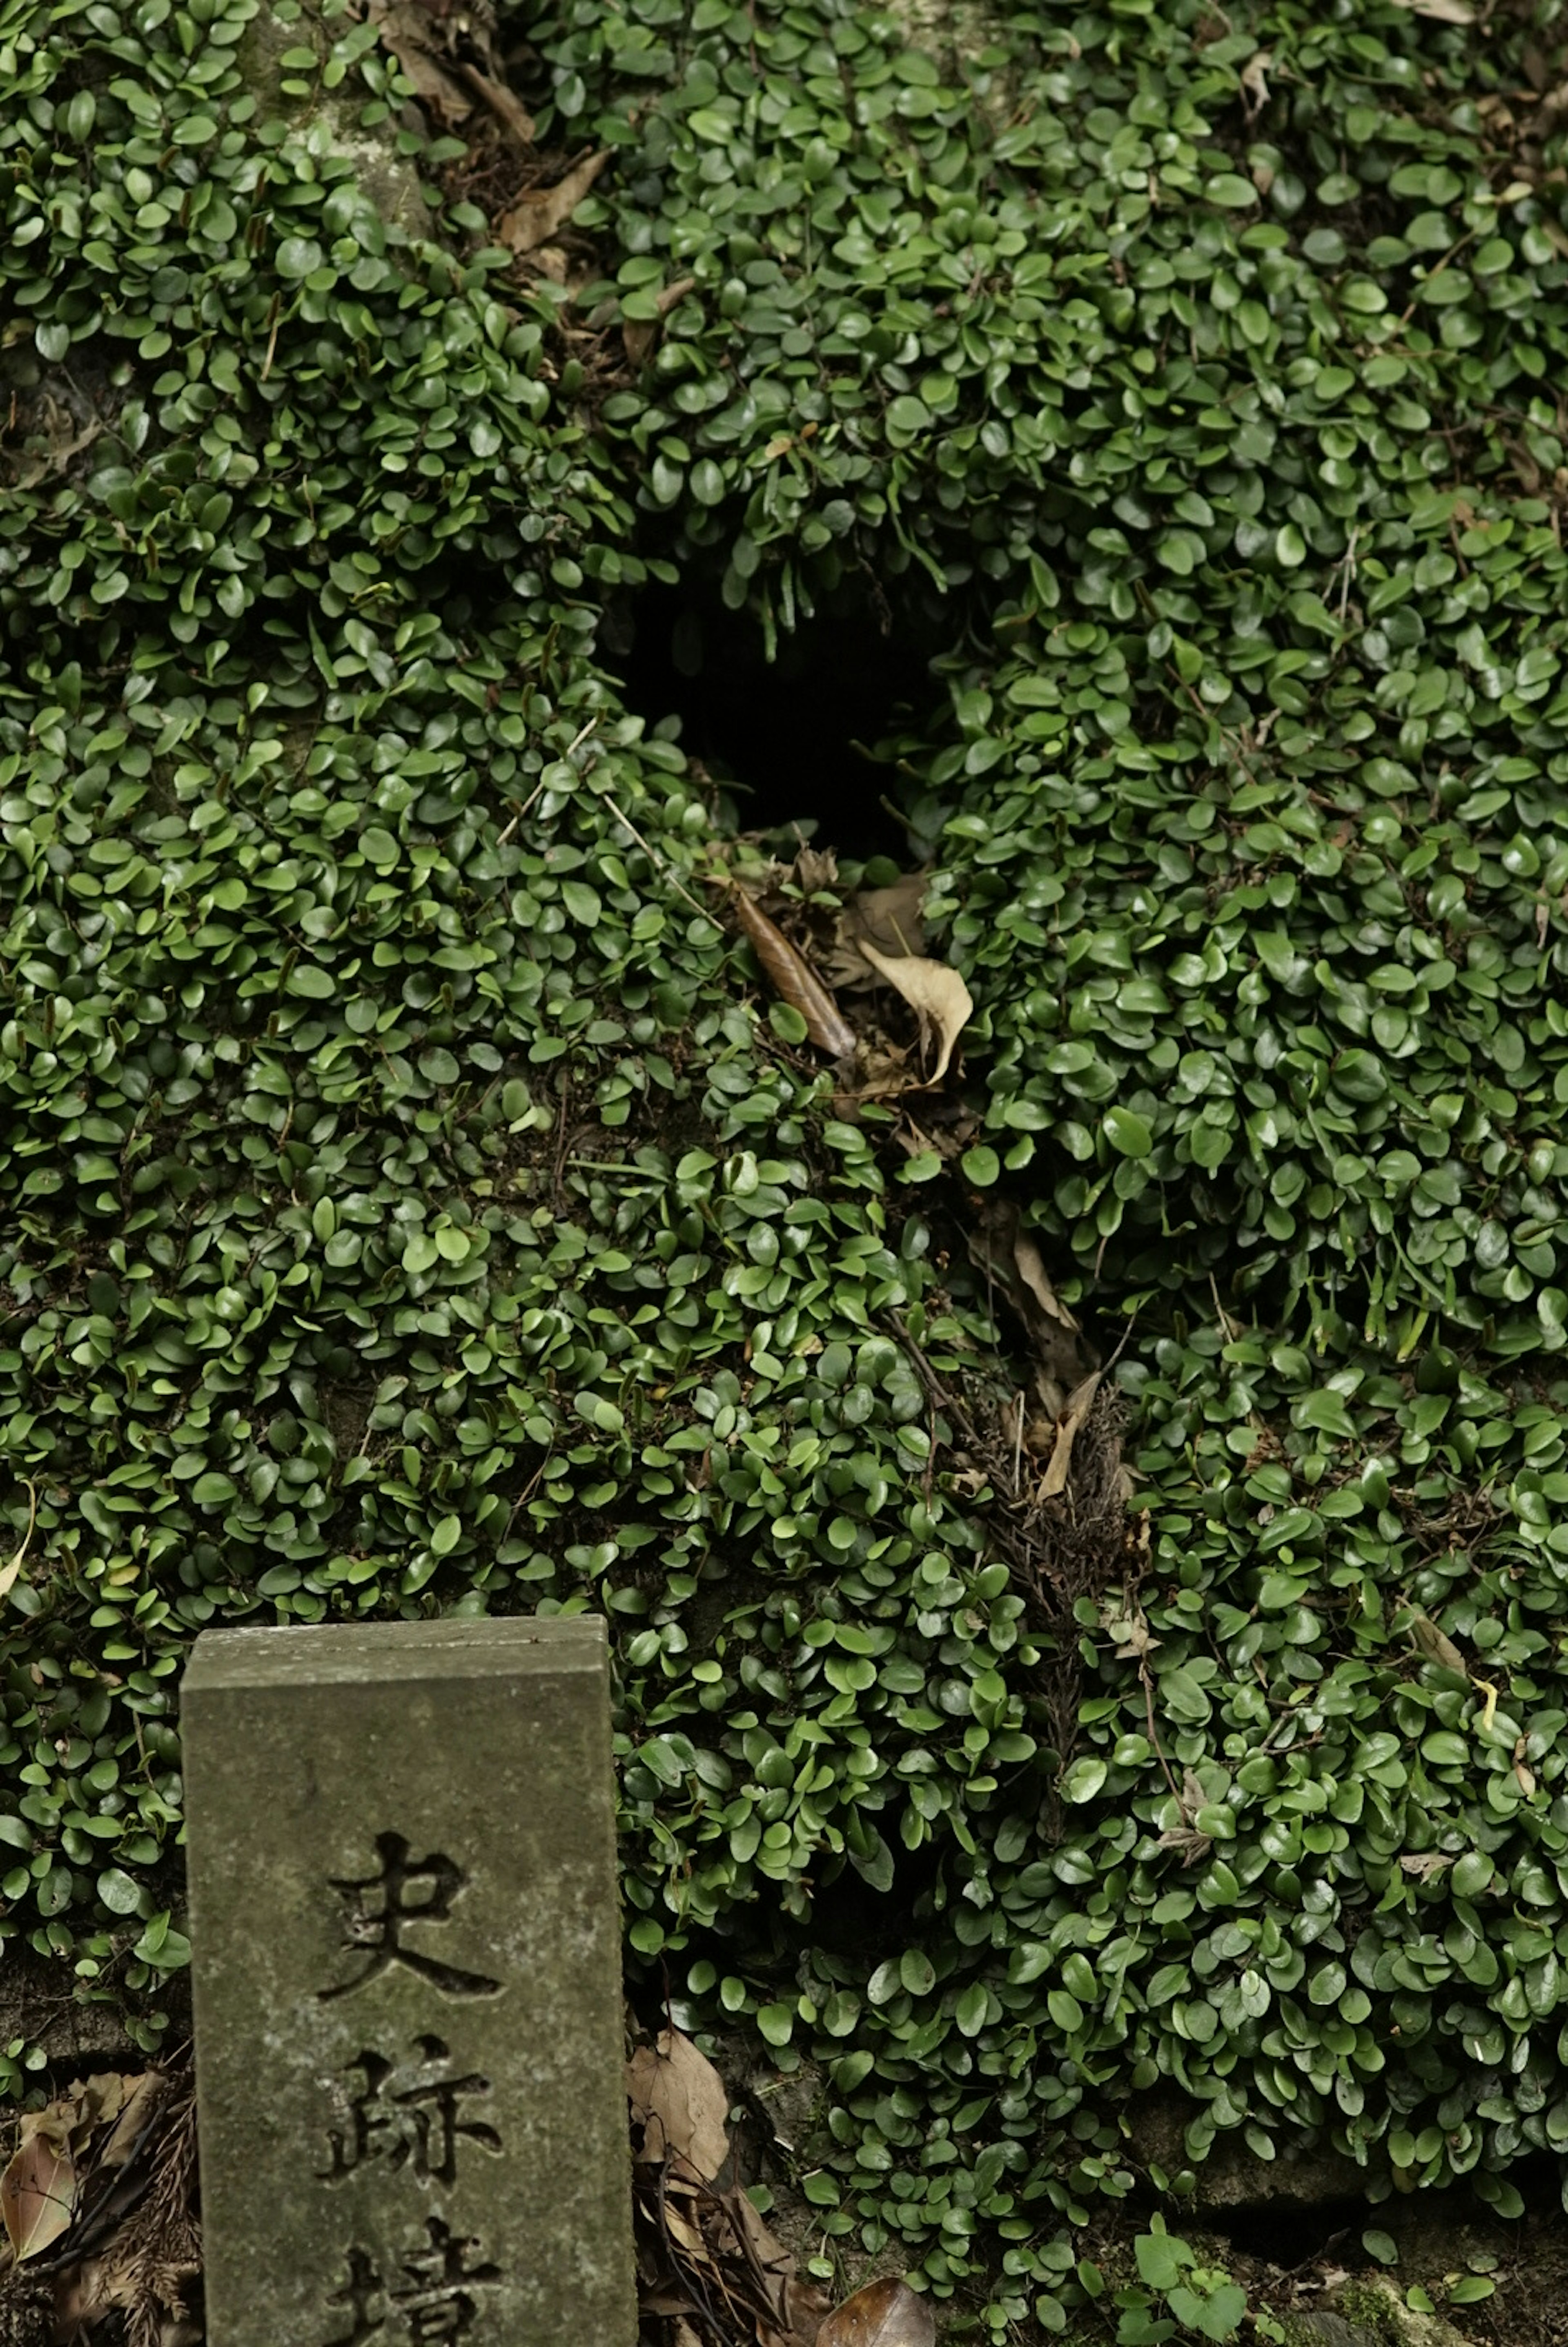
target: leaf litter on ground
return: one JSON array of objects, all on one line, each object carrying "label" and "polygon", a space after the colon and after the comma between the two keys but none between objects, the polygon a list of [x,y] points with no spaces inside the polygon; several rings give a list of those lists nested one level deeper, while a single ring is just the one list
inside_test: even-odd
[{"label": "leaf litter on ground", "polygon": [[875,985],[878,973],[864,949],[868,943],[885,956],[923,955],[924,948],[923,904],[931,876],[923,870],[901,875],[895,882],[875,888],[859,890],[849,896],[839,913],[829,971],[835,985],[865,989]]},{"label": "leaf litter on ground", "polygon": [[829,2317],[819,2332],[815,2347],[934,2347],[936,2333],[931,2304],[900,2278],[888,2278],[872,2282],[855,2293]]},{"label": "leaf litter on ground", "polygon": [[1074,1441],[1090,1411],[1102,1381],[1102,1373],[1096,1369],[1082,1381],[1069,1396],[1055,1426],[1052,1452],[1037,1494],[1043,1500],[1055,1497],[1066,1488],[1070,1474]]},{"label": "leaf litter on ground", "polygon": [[495,232],[500,241],[520,257],[545,245],[570,220],[611,158],[606,148],[585,157],[551,187],[528,191],[495,221]]},{"label": "leaf litter on ground", "polygon": [[1048,1420],[1054,1425],[1098,1361],[1075,1317],[1057,1296],[1036,1239],[1023,1225],[1015,1204],[993,1198],[984,1202],[966,1232],[970,1255],[976,1266],[1003,1295],[1023,1322],[1035,1355],[1037,1394]]},{"label": "leaf litter on ground", "polygon": [[913,1009],[920,1022],[923,1048],[934,1035],[937,1047],[935,1064],[921,1088],[938,1086],[947,1073],[959,1038],[974,1010],[973,999],[961,974],[948,965],[917,955],[886,956],[867,938],[860,941],[859,950]]},{"label": "leaf litter on ground", "polygon": [[728,2158],[728,2095],[718,2073],[690,2039],[673,2028],[666,2028],[652,2045],[637,2046],[628,2065],[627,2086],[634,2124],[642,2129],[643,2158],[656,2161],[664,2157],[681,2164],[700,2181],[716,2178]]},{"label": "leaf litter on ground", "polygon": [[36,2256],[60,2239],[103,2190],[107,2181],[132,2163],[164,2090],[161,2073],[148,2072],[131,2075],[105,2072],[70,2088],[43,2109],[24,2115],[16,2147],[0,2179],[0,2208],[14,2258],[18,2264]]},{"label": "leaf litter on ground", "polygon": [[770,984],[781,1000],[796,1010],[804,1021],[810,1040],[838,1058],[846,1058],[854,1051],[857,1038],[825,984],[803,955],[761,909],[745,888],[738,887],[733,893],[738,917]]},{"label": "leaf litter on ground", "polygon": [[423,104],[433,109],[445,128],[457,131],[472,113],[473,100],[454,61],[442,55],[435,18],[413,0],[369,0],[365,20],[376,27],[382,46],[393,56]]},{"label": "leaf litter on ground", "polygon": [[23,2116],[16,2148],[0,2178],[0,2201],[13,2263],[53,2279],[56,2337],[74,2338],[114,2311],[122,2315],[127,2347],[195,2347],[200,2332],[191,2326],[187,2297],[200,2267],[199,2232],[194,2213],[197,2155],[193,2074],[188,2065],[130,2075],[106,2072],[74,2085],[44,2109]]},{"label": "leaf litter on ground", "polygon": [[652,2042],[636,2046],[626,2069],[633,2137],[635,2229],[640,2311],[645,2326],[657,2325],[662,2347],[933,2347],[935,2334],[930,2309],[903,2281],[875,2281],[834,2310],[825,2291],[798,2272],[795,2260],[738,2181],[721,2187],[717,2180],[729,2165],[728,2094],[717,2069],[684,2033],[667,2025]]}]

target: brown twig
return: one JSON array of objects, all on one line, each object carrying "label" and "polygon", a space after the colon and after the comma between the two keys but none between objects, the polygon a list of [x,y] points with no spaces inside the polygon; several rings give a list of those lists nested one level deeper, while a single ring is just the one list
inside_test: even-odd
[{"label": "brown twig", "polygon": [[1173,1799],[1176,1801],[1179,1813],[1185,1818],[1186,1813],[1181,1792],[1177,1787],[1159,1740],[1153,1705],[1153,1678],[1145,1661],[1139,1660],[1139,1676],[1144,1691],[1149,1736]]},{"label": "brown twig", "polygon": [[553,1171],[553,1194],[558,1204],[564,1196],[564,1172],[570,1135],[569,1114],[571,1092],[570,1074],[564,1071],[558,1098],[559,1102],[557,1143]]}]

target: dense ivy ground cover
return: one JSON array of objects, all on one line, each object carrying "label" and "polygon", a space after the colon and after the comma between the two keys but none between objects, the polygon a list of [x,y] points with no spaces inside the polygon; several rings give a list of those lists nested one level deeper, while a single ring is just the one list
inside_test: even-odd
[{"label": "dense ivy ground cover", "polygon": [[[1077,2289],[1061,2219],[1127,2188],[1118,2102],[1164,2079],[1195,2098],[1190,2155],[1238,2127],[1257,2152],[1327,2129],[1383,2192],[1466,2172],[1504,2210],[1520,2156],[1568,2143],[1568,1795],[1561,1786],[1568,1430],[1563,1242],[1568,731],[1563,514],[1568,265],[1552,8],[1467,31],[1389,4],[1204,12],[1189,0],[1013,11],[942,56],[873,9],[583,0],[531,24],[541,141],[615,150],[578,219],[604,258],[575,313],[646,324],[685,278],[643,375],[590,405],[549,284],[524,285],[470,202],[414,234],[374,211],[342,135],[397,144],[395,71],[364,26],[298,18],[274,119],[248,59],[249,0],[5,0],[0,32],[6,494],[0,507],[0,1501],[23,1554],[5,1630],[5,1926],[117,1993],[184,1961],[163,1865],[178,1832],[177,1673],[203,1623],[595,1604],[616,1625],[629,1952],[694,2023],[748,2014],[784,2065],[814,2055],[831,2086],[807,2190],[831,2239],[905,2239],[941,2294],[991,2274],[985,2324],[1061,2323]],[[596,641],[604,604],[654,567],[778,630],[847,593],[946,594],[952,646],[889,775],[939,866],[927,916],[977,997],[967,1080],[984,1124],[955,1170],[834,1112],[833,1086],[703,894],[713,819],[677,749],[626,712]],[[917,1363],[979,1406],[1023,1375],[949,1238],[968,1192],[1015,1200],[1068,1296],[1118,1358],[1146,1542],[1079,1611],[1080,1721],[1059,1750],[1040,1687],[1052,1640],[1013,1584]],[[835,1903],[861,1879],[891,1920],[834,1932]]]}]

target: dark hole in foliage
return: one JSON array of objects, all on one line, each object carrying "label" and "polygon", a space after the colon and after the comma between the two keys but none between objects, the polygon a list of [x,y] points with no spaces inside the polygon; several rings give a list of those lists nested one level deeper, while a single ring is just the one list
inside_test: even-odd
[{"label": "dark hole in foliage", "polygon": [[655,728],[677,719],[679,745],[703,764],[731,803],[738,830],[779,834],[780,853],[789,855],[799,844],[797,827],[817,846],[859,861],[886,856],[902,868],[911,861],[910,828],[898,808],[909,781],[894,763],[875,757],[877,745],[904,731],[924,733],[946,693],[929,665],[956,633],[952,609],[877,609],[864,581],[849,578],[826,607],[789,632],[780,627],[772,661],[756,616],[727,608],[715,584],[701,579],[650,587],[611,606],[598,644],[606,666],[623,681],[628,705]]},{"label": "dark hole in foliage", "polygon": [[627,1979],[627,1999],[646,2026],[662,2026],[672,1987],[696,1965],[706,1961],[718,1975],[743,1974],[756,1990],[791,1996],[802,1957],[811,1952],[837,1961],[840,1979],[859,1987],[881,1961],[922,1943],[932,1929],[932,1899],[942,1874],[942,1851],[930,1841],[913,1854],[901,1846],[891,1850],[892,1878],[882,1889],[869,1882],[845,1860],[831,1880],[817,1881],[807,1916],[789,1915],[766,1898],[750,1906],[739,1906],[716,1925],[692,1931],[674,1973],[660,1966]]},{"label": "dark hole in foliage", "polygon": [[[1298,2203],[1281,2198],[1245,2207],[1204,2210],[1191,2220],[1194,2229],[1220,2236],[1236,2254],[1291,2270],[1331,2255],[1347,2267],[1363,2264],[1360,2232],[1383,2221],[1379,2210],[1361,2196]],[[1166,2219],[1171,2230],[1180,2232],[1182,2225],[1174,2216]],[[1265,2188],[1262,2179],[1268,2172],[1260,2168],[1260,2190]]]},{"label": "dark hole in foliage", "polygon": [[[1234,2253],[1291,2270],[1328,2259],[1352,2269],[1374,2264],[1362,2246],[1363,2231],[1377,2230],[1391,2234],[1403,2246],[1418,2247],[1447,2230],[1458,2248],[1466,2235],[1466,2248],[1507,2244],[1517,2251],[1516,2220],[1504,2219],[1490,2209],[1465,2179],[1441,2188],[1373,2203],[1358,2196],[1294,2203],[1283,2198],[1223,2209],[1207,2209],[1192,2219],[1193,2229],[1221,2236]],[[1553,2153],[1528,2153],[1510,2167],[1508,2180],[1523,2198],[1525,2217],[1556,2225],[1561,2207],[1559,2163]],[[1168,2217],[1170,2230],[1182,2230],[1179,2219]],[[1283,2158],[1275,2171],[1289,2172]]]}]

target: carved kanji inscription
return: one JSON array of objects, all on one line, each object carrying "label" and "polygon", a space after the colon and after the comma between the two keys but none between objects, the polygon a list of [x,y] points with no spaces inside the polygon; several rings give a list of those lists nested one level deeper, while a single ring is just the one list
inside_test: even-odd
[{"label": "carved kanji inscription", "polygon": [[208,2347],[633,2347],[636,2335],[622,2056],[618,1916],[607,1665],[602,1624],[555,1618],[225,1632],[201,1637],[181,1694],[191,1883]]},{"label": "carved kanji inscription", "polygon": [[351,1976],[317,1993],[323,2002],[347,1995],[393,1964],[402,1965],[450,1998],[487,1997],[502,1993],[503,1982],[436,1959],[405,1943],[410,1924],[446,1923],[466,1880],[461,1869],[443,1853],[433,1853],[413,1860],[407,1840],[397,1832],[382,1832],[374,1840],[380,1867],[367,1876],[332,1880],[332,1887],[346,1903],[344,1945],[365,1958]]}]

